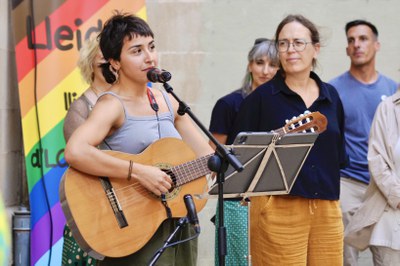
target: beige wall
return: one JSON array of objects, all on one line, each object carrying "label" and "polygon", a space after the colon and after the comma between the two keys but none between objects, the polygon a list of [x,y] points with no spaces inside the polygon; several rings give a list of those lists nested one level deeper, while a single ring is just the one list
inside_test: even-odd
[{"label": "beige wall", "polygon": [[[400,46],[400,37],[398,13],[400,3],[396,0],[305,0],[301,1],[285,0],[183,0],[179,1],[167,0],[146,0],[148,20],[156,35],[156,42],[160,57],[160,66],[170,71],[174,77],[170,83],[176,93],[188,104],[203,123],[208,127],[211,109],[218,98],[239,87],[246,67],[246,54],[257,37],[273,37],[276,26],[283,17],[290,13],[301,13],[310,19],[320,27],[324,46],[319,57],[320,68],[316,71],[326,81],[346,70],[349,64],[345,51],[346,42],[344,32],[344,26],[347,21],[358,18],[368,19],[376,25],[380,33],[381,49],[378,55],[377,66],[379,71],[399,82]],[[8,208],[18,204],[21,183],[20,179],[23,174],[21,157],[22,153],[21,134],[16,85],[12,59],[14,54],[10,44],[10,39],[2,37],[0,41],[0,85],[0,190],[4,195]],[[215,200],[210,200],[206,208],[200,213],[202,230],[200,241],[200,265],[213,265],[214,238],[213,227],[209,221],[215,210]],[[11,28],[9,17],[7,0],[0,0],[0,36],[6,36]]]},{"label": "beige wall", "polygon": [[169,70],[174,75],[170,83],[178,94],[189,103],[204,123],[208,125],[210,113],[214,103],[220,97],[239,86],[245,70],[247,53],[257,37],[273,37],[277,25],[284,16],[291,13],[299,13],[304,15],[314,22],[319,28],[322,36],[323,44],[320,55],[318,59],[320,67],[315,71],[326,81],[346,70],[350,64],[345,52],[346,42],[344,28],[346,22],[358,18],[370,20],[377,26],[380,35],[381,49],[377,58],[377,69],[397,81],[400,79],[399,69],[400,61],[400,32],[398,28],[398,9],[400,2],[393,0],[306,0],[302,1],[284,0],[277,1],[263,0],[186,0],[179,1],[165,0],[146,0],[148,20],[156,35],[156,41],[162,67]]},{"label": "beige wall", "polygon": [[24,172],[22,140],[21,126],[18,93],[18,89],[16,81],[15,60],[15,55],[12,40],[12,30],[10,24],[10,14],[6,11],[9,9],[8,2],[10,1],[0,0],[0,36],[0,67],[0,191],[3,195],[6,206],[18,205],[22,201],[27,200],[22,197],[23,191],[27,189],[27,184],[22,179]]}]

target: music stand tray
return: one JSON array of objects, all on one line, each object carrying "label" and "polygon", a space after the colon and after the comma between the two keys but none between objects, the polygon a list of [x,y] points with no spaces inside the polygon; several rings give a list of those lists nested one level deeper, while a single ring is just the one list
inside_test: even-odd
[{"label": "music stand tray", "polygon": [[[233,167],[229,166],[225,174],[224,191],[224,198],[232,198],[241,197],[246,198],[251,196],[272,195],[288,194],[293,186],[298,174],[314,143],[318,136],[318,133],[294,133],[281,136],[270,132],[240,132],[232,145],[228,146],[244,167],[243,171],[237,172]],[[207,195],[202,195],[203,197],[210,198],[218,196],[218,184],[212,184]]]}]

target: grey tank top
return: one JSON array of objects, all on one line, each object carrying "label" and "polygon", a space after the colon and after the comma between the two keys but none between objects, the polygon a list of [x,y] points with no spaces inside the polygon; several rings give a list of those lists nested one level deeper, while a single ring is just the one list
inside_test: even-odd
[{"label": "grey tank top", "polygon": [[[169,110],[169,112],[159,114],[157,119],[157,115],[139,117],[133,116],[129,116],[121,99],[118,95],[112,92],[105,92],[100,95],[99,98],[104,95],[109,94],[117,98],[121,103],[124,109],[125,116],[125,120],[122,126],[116,130],[113,134],[109,136],[100,144],[100,148],[102,149],[119,151],[132,154],[137,154],[141,152],[152,143],[160,138],[171,137],[181,139],[181,137],[174,125],[174,112],[170,101],[165,91],[161,91]],[[160,134],[159,132],[159,128],[160,126]]]}]

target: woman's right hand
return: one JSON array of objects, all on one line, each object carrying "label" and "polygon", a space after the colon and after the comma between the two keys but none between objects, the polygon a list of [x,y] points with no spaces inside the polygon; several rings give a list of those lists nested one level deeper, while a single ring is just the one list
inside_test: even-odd
[{"label": "woman's right hand", "polygon": [[156,195],[159,196],[164,193],[167,193],[172,186],[173,182],[171,178],[168,174],[156,167],[133,163],[133,170],[130,176],[134,179],[147,189]]}]

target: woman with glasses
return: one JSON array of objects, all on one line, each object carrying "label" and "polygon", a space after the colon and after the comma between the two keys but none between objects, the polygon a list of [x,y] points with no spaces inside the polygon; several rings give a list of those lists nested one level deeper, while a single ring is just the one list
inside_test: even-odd
[{"label": "woman with glasses", "polygon": [[342,104],[336,91],[332,86],[322,81],[313,70],[320,50],[320,37],[316,26],[306,18],[300,15],[288,15],[278,26],[275,35],[280,64],[280,69],[272,80],[264,84],[243,101],[234,126],[234,134],[243,131],[269,131],[283,127],[286,120],[308,111],[313,112],[318,111],[328,118],[327,130],[319,135],[300,171],[289,195],[258,196],[251,198],[251,219],[250,232],[252,265],[342,265],[343,253],[343,227],[339,203],[340,167],[345,164],[345,155],[343,133],[344,114]]},{"label": "woman with glasses", "polygon": [[[218,100],[213,108],[210,125],[210,131],[217,140],[223,144],[232,144],[232,136],[229,136],[232,130],[233,123],[240,106],[244,98],[262,84],[270,80],[276,74],[279,65],[278,56],[274,42],[265,38],[257,38],[247,57],[248,63],[246,67],[246,71],[241,88],[230,93],[224,96]],[[248,250],[248,212],[246,204],[239,199],[225,199],[224,204],[224,222],[227,232],[227,246],[226,265],[247,265],[249,253]],[[216,223],[216,240],[215,265],[219,265],[218,238],[218,225],[219,221],[217,216]]]}]

